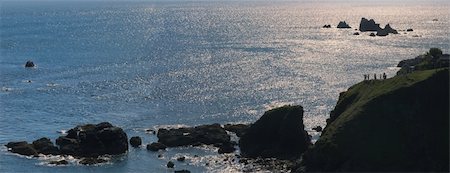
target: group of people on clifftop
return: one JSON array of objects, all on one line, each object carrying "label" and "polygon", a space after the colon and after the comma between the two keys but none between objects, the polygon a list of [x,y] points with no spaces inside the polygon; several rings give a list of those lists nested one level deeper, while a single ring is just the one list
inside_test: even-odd
[{"label": "group of people on clifftop", "polygon": [[[383,80],[387,78],[387,76],[384,72],[383,74],[380,74],[378,79],[381,79],[379,80],[383,79]],[[364,80],[370,80],[370,74],[364,74]],[[373,79],[376,80],[377,80],[377,74],[373,74]]]}]

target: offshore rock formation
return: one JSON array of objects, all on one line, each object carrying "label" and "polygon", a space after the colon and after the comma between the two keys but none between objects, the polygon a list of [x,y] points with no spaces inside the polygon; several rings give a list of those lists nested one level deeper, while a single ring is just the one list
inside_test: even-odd
[{"label": "offshore rock formation", "polygon": [[219,153],[226,153],[233,152],[235,149],[231,143],[230,138],[225,129],[219,124],[213,124],[211,125],[203,125],[195,127],[182,128],[176,129],[159,129],[157,134],[158,142],[162,143],[168,147],[189,146],[190,145],[195,146],[204,144],[209,145],[213,144],[219,148]]},{"label": "offshore rock formation", "polygon": [[338,25],[337,24],[337,28],[352,28],[344,21],[340,21]]},{"label": "offshore rock formation", "polygon": [[247,157],[272,157],[284,159],[298,158],[311,144],[310,137],[304,129],[303,120],[303,108],[300,106],[285,106],[265,112],[263,116],[253,124],[250,127],[240,139],[239,144],[242,156]]},{"label": "offshore rock formation", "polygon": [[361,32],[372,31],[377,31],[382,29],[380,27],[379,24],[375,23],[376,22],[372,19],[368,20],[366,18],[362,18],[360,24],[359,29]]},{"label": "offshore rock formation", "polygon": [[68,131],[68,135],[59,137],[56,141],[56,143],[59,147],[55,146],[49,138],[42,138],[32,142],[32,144],[28,144],[26,141],[16,142],[9,142],[6,146],[11,152],[29,156],[38,156],[38,154],[51,155],[71,155],[77,157],[96,157],[107,154],[112,155],[125,153],[128,149],[128,143],[127,136],[122,129],[111,125],[110,123],[105,122],[96,125],[90,124],[78,126]]},{"label": "offshore rock formation", "polygon": [[367,20],[366,18],[362,18],[360,23],[359,30],[362,32],[373,31],[371,32],[377,31],[376,36],[386,36],[390,33],[394,34],[398,34],[397,30],[393,29],[388,23],[384,28],[384,29],[380,27],[380,24],[376,23],[375,22],[373,19]]},{"label": "offshore rock formation", "polygon": [[311,149],[305,152],[303,160],[304,169],[298,169],[294,171],[305,171],[318,172],[335,171],[378,172],[382,171],[397,172],[423,172],[428,171],[449,172],[449,67],[435,69],[418,71],[403,75],[399,75],[386,80],[379,80],[365,81],[352,86],[345,92],[340,94],[338,103],[332,112],[325,128],[320,138]]},{"label": "offshore rock formation", "polygon": [[128,149],[128,143],[127,134],[120,128],[114,126],[107,122],[103,122],[95,125],[91,124],[81,125],[69,130],[67,136],[62,136],[56,139],[56,144],[60,146],[61,155],[62,154],[85,157],[96,157],[107,154],[110,155],[115,155],[125,153]]}]

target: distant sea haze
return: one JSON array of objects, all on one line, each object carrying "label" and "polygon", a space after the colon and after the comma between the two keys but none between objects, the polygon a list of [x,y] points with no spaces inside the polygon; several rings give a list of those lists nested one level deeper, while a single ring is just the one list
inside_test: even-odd
[{"label": "distant sea haze", "polygon": [[[439,1],[399,1],[375,3],[347,1],[313,2],[248,2],[171,1],[127,2],[23,2],[1,1],[0,6],[0,140],[2,146],[10,141],[31,141],[44,136],[55,140],[63,131],[84,123],[97,123],[108,121],[124,129],[129,136],[142,136],[144,145],[156,141],[156,135],[147,134],[145,130],[163,127],[177,127],[216,123],[250,123],[258,119],[266,110],[288,104],[303,105],[305,128],[315,141],[321,135],[310,128],[324,125],[341,92],[356,83],[364,80],[364,75],[385,74],[391,78],[397,71],[396,65],[400,60],[412,58],[427,51],[431,47],[439,47],[445,52],[450,52],[449,25],[450,12],[448,2]],[[2,147],[0,153],[0,172],[116,172],[165,172],[167,161],[176,158],[181,154],[187,155],[188,163],[176,163],[177,169],[187,169],[193,172],[242,172],[238,163],[225,163],[214,147],[188,148],[173,148],[163,153],[163,157],[159,158],[157,153],[131,148],[126,156],[116,158],[101,166],[81,166],[73,162],[66,166],[47,166],[48,161],[60,159],[56,157],[35,159],[15,156]],[[362,17],[373,19],[382,26],[389,24],[400,33],[384,37],[370,37],[370,31],[354,35]],[[344,20],[352,29],[336,29],[337,23]],[[23,68],[27,60],[32,60],[36,66],[32,68]],[[399,31],[413,28],[413,32]],[[321,28],[329,23],[332,28]]]}]

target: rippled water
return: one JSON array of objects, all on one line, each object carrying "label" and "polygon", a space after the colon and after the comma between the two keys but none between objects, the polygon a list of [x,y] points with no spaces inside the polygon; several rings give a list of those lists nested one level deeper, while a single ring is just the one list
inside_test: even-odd
[{"label": "rippled water", "polygon": [[[450,12],[448,3],[434,4],[424,2],[420,4],[403,3],[387,4],[354,3],[250,2],[117,2],[113,3],[99,2],[1,2],[0,42],[0,145],[16,140],[31,141],[45,135],[53,139],[60,135],[57,131],[69,129],[78,124],[108,121],[125,129],[129,136],[138,135],[144,138],[144,144],[158,140],[154,135],[144,133],[146,128],[154,129],[162,126],[185,125],[189,126],[211,123],[226,123],[255,122],[267,109],[286,104],[299,104],[304,107],[306,128],[317,140],[318,134],[309,130],[316,125],[323,126],[340,93],[353,84],[362,80],[363,74],[384,73],[394,76],[398,60],[411,58],[426,51],[431,47],[440,47],[446,52],[450,51],[449,26]],[[113,172],[166,172],[165,163],[179,155],[187,155],[187,163],[176,163],[178,169],[189,169],[195,171],[239,171],[244,169],[235,162],[223,162],[224,155],[217,155],[213,147],[196,148],[175,148],[163,153],[164,158],[157,158],[158,153],[148,152],[144,149],[131,149],[127,155],[115,158],[103,166],[78,166],[74,163],[68,166],[56,167],[47,166],[44,161],[56,158],[29,159],[6,153],[4,147],[0,153],[0,172],[25,172],[31,170],[39,172],[83,172],[90,171]],[[383,26],[389,22],[394,29],[404,30],[413,27],[414,32],[378,37],[369,37],[367,32],[357,37],[353,35],[354,29],[321,29],[324,24],[336,25],[341,20],[347,21],[353,28],[357,28],[361,17],[373,18]],[[38,66],[33,69],[26,69],[22,66],[28,60],[33,60]],[[192,157],[196,154],[202,157]]]}]

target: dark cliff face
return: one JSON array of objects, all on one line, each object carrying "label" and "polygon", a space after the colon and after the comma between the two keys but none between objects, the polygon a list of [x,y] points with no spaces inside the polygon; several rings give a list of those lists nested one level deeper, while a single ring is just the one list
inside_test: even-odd
[{"label": "dark cliff face", "polygon": [[335,108],[321,137],[311,149],[305,152],[303,163],[306,167],[306,171],[449,171],[449,72],[448,68],[423,71],[418,71],[407,75],[397,76],[391,79],[375,81],[365,81],[355,85],[341,95]]}]

